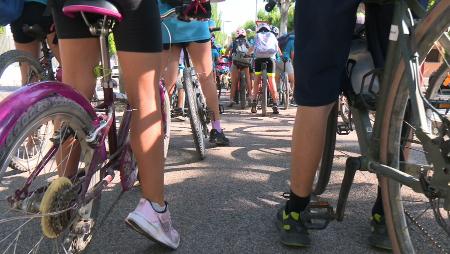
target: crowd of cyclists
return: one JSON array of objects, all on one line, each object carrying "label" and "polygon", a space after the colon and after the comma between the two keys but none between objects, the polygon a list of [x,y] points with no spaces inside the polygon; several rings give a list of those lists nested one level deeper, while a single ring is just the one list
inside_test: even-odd
[{"label": "crowd of cyclists", "polygon": [[[195,20],[186,23],[174,16],[161,21],[159,15],[174,7],[173,1],[157,0],[108,0],[121,9],[124,20],[116,24],[113,29],[123,79],[131,108],[138,109],[132,114],[131,145],[137,160],[142,191],[142,197],[136,209],[125,220],[138,232],[175,250],[180,245],[180,236],[173,226],[164,193],[164,166],[161,119],[158,87],[160,78],[164,79],[168,90],[172,92],[179,78],[182,48],[186,48],[194,66],[211,115],[211,125],[210,142],[220,146],[227,146],[231,143],[224,133],[219,110],[218,86],[230,86],[229,108],[235,105],[240,71],[245,72],[251,114],[257,113],[257,96],[259,92],[263,65],[267,68],[268,86],[272,100],[273,114],[279,114],[278,84],[281,72],[286,71],[293,91],[295,85],[300,87],[295,89],[295,103],[304,106],[298,110],[294,132],[292,154],[302,154],[292,159],[291,197],[277,215],[282,225],[281,236],[283,243],[292,246],[310,246],[310,239],[301,217],[310,200],[313,170],[304,170],[317,167],[323,144],[323,127],[338,92],[328,93],[326,98],[317,95],[330,83],[339,83],[342,58],[348,51],[349,45],[348,40],[339,44],[340,38],[322,38],[321,36],[340,36],[351,33],[352,16],[356,11],[358,1],[345,1],[343,10],[336,8],[321,9],[325,5],[335,5],[332,0],[319,4],[307,4],[308,1],[296,1],[296,33],[312,34],[310,40],[316,40],[317,44],[313,49],[311,43],[295,44],[293,34],[280,35],[277,27],[261,22],[257,23],[255,39],[249,40],[245,29],[238,29],[230,45],[222,47],[216,44],[211,35],[209,21]],[[22,28],[24,24],[32,25],[39,24],[48,34],[48,43],[64,69],[62,77],[63,82],[72,86],[86,98],[92,98],[96,76],[88,75],[98,64],[98,44],[85,25],[81,16],[69,17],[62,12],[64,0],[26,0],[21,16],[11,24],[16,48],[30,53],[37,57],[39,53],[39,44],[35,39],[24,34]],[[322,65],[331,66],[321,58],[310,60],[326,51],[327,55],[336,55],[336,63],[327,69],[340,69],[336,71],[325,72],[329,78],[325,80],[319,74],[323,72]],[[301,61],[295,61],[295,71],[304,75],[301,83],[294,78],[294,48],[298,49],[300,44],[305,54]],[[346,30],[341,33],[331,33],[329,25],[323,25],[337,20],[328,20],[327,17],[336,17]],[[382,218],[381,197],[374,206],[373,218],[378,222],[374,225],[385,225]],[[321,32],[313,31],[318,26],[304,27],[308,19],[322,22]],[[249,66],[238,66],[241,58],[250,58]],[[175,111],[183,113],[184,108],[182,100]],[[322,45],[322,41],[331,41],[339,46]],[[311,84],[323,84],[314,89],[304,88]],[[332,53],[341,46],[342,53]],[[299,117],[307,125],[300,125]],[[27,67],[21,65],[21,69],[24,73]],[[320,10],[320,15],[312,16],[319,12],[310,10]],[[58,40],[54,39],[56,29]],[[47,11],[50,6],[51,16]]]}]

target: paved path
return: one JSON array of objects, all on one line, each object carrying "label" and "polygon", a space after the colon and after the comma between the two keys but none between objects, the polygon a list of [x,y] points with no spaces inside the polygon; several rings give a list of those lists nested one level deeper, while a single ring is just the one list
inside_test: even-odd
[{"label": "paved path", "polygon": [[[273,222],[277,207],[285,201],[279,195],[288,189],[290,141],[295,110],[281,111],[281,115],[274,117],[258,117],[245,111],[228,109],[223,116],[225,130],[232,143],[232,147],[222,148],[209,148],[205,161],[196,161],[188,122],[184,123],[174,123],[173,134],[165,172],[166,196],[170,206],[175,226],[182,235],[182,243],[177,253],[294,253],[299,251],[283,247],[278,241],[278,234]],[[369,233],[369,222],[368,217],[376,190],[376,178],[370,174],[358,172],[349,200],[348,208],[344,222],[338,223],[334,222],[324,231],[312,231],[313,246],[302,252],[309,253],[376,253],[365,243]],[[123,221],[129,211],[133,210],[140,196],[138,188],[123,194],[112,208],[111,203],[119,198],[120,190],[118,186],[114,186],[102,196],[104,221],[88,253],[168,253],[169,251],[130,230]],[[344,154],[355,154],[357,150],[355,135],[338,137],[334,172],[327,192],[322,197],[335,201],[337,197],[343,175],[343,167],[346,158]]]}]

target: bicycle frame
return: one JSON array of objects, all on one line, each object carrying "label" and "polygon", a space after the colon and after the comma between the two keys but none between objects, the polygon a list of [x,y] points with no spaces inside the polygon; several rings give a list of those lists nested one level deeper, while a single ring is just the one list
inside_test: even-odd
[{"label": "bicycle frame", "polygon": [[[420,63],[424,56],[419,56],[417,46],[419,42],[415,40],[415,34],[426,32],[410,28],[421,28],[413,27],[414,21],[410,10],[420,17],[424,17],[425,11],[416,0],[395,1],[395,11],[391,29],[389,49],[380,89],[380,95],[394,92],[399,88],[390,86],[394,80],[402,79],[396,71],[398,66],[404,67],[406,78],[402,80],[408,83],[412,113],[414,117],[412,124],[416,134],[425,147],[428,146],[428,150],[433,150],[431,133],[427,133],[427,122],[423,99],[421,97],[419,76]],[[393,101],[387,101],[386,96],[378,96],[375,122],[372,126],[367,108],[357,107],[351,102],[352,119],[354,123],[362,156],[349,162],[355,170],[348,175],[346,171],[342,185],[336,213],[338,220],[342,220],[346,202],[353,179],[356,170],[366,170],[394,180],[413,189],[415,192],[424,193],[423,183],[419,176],[420,169],[428,166],[411,165],[407,164],[395,167],[387,166],[386,161],[380,154],[381,147],[388,145],[380,142],[383,129],[387,128],[384,118],[391,115],[385,111],[387,103],[393,103]],[[431,155],[427,154],[427,158],[436,163],[435,168],[445,168],[445,163],[439,151],[434,150]],[[439,182],[431,182],[437,186],[446,186],[450,180],[450,176],[445,174],[442,170],[436,170],[436,175],[432,179],[439,178]],[[422,22],[426,22],[427,17],[438,11],[436,6]],[[445,203],[450,209],[450,201]],[[433,42],[426,42],[430,47]],[[443,197],[448,198],[447,192]]]}]

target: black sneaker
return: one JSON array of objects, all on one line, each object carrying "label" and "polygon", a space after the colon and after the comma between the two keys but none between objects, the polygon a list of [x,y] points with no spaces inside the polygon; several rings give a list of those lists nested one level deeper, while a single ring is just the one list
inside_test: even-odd
[{"label": "black sneaker", "polygon": [[369,245],[373,247],[388,250],[392,250],[392,246],[388,235],[387,228],[386,224],[385,223],[384,217],[379,214],[374,214],[371,218],[371,234],[368,239]]},{"label": "black sneaker", "polygon": [[224,131],[220,132],[219,133],[216,129],[212,129],[210,133],[209,141],[210,143],[214,143],[219,146],[228,146],[230,142],[228,138],[226,138],[223,132]]},{"label": "black sneaker", "polygon": [[251,105],[251,113],[257,113],[257,103],[256,102],[252,102]]},{"label": "black sneaker", "polygon": [[276,218],[277,226],[280,231],[280,239],[283,244],[288,246],[295,247],[309,247],[311,244],[311,240],[307,228],[302,220],[303,215],[305,214],[304,212],[300,213],[294,212],[287,214],[283,206],[277,213]]},{"label": "black sneaker", "polygon": [[276,105],[272,107],[273,111],[273,114],[279,114],[278,105],[277,107]]}]

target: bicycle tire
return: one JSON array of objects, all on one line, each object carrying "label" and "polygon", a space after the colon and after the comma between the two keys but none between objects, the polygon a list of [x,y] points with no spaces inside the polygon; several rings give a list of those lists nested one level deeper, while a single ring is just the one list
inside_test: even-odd
[{"label": "bicycle tire", "polygon": [[184,83],[184,87],[186,95],[186,99],[189,111],[190,124],[191,126],[195,147],[198,154],[200,160],[203,160],[205,158],[206,152],[204,140],[203,130],[199,115],[197,102],[196,95],[194,89],[194,85],[192,79],[192,68],[185,68],[183,71]]},{"label": "bicycle tire", "polygon": [[[409,93],[407,85],[407,75],[404,62],[401,62],[396,68],[389,89],[382,89],[382,93],[380,96],[384,97],[386,101],[377,113],[377,119],[381,119],[380,152],[380,162],[398,169],[400,164],[400,159],[402,127],[407,106]],[[401,191],[401,184],[395,180],[380,176],[379,180],[382,193],[384,210],[386,222],[394,253],[415,253],[415,247],[411,238],[409,227],[407,221],[407,216],[405,213]],[[450,25],[450,1],[441,1],[430,11],[431,13],[415,30],[416,37],[415,41],[420,43],[415,47],[419,55],[419,62],[422,62],[432,45],[444,32]],[[425,32],[427,31],[436,31],[436,33]]]},{"label": "bicycle tire", "polygon": [[[91,130],[92,117],[78,104],[73,101],[61,96],[52,96],[41,100],[32,105],[16,122],[3,147],[0,152],[1,163],[0,176],[2,183],[8,182],[17,187],[7,186],[3,191],[3,196],[14,195],[16,189],[20,189],[25,183],[21,184],[20,181],[26,182],[27,178],[22,176],[26,174],[30,175],[30,171],[22,172],[21,175],[12,174],[8,170],[9,162],[11,155],[21,142],[32,133],[44,122],[53,124],[55,120],[67,122],[66,126],[73,130],[78,142],[85,142],[87,133]],[[43,201],[49,192],[50,187],[62,177],[58,177],[55,165],[55,173],[50,171],[54,164],[47,160],[46,167],[32,182],[28,188],[29,198],[28,202],[33,202],[40,203],[40,209],[42,209],[43,203],[47,203],[47,208],[58,203],[53,204]],[[43,234],[36,234],[35,228],[44,227],[43,225],[46,216],[42,216],[41,220],[32,222],[25,228],[23,228],[21,236],[22,242],[16,245],[22,249],[17,251],[24,254],[34,246],[41,235],[44,240],[39,240],[39,248],[38,253],[52,253],[48,248],[54,248],[55,244],[53,242],[47,241]],[[100,200],[98,195],[94,200],[85,206],[76,208],[76,210],[83,209],[83,216],[71,217],[70,221],[74,223],[83,223],[84,219],[95,221],[98,216]],[[85,249],[91,240],[92,236],[93,223],[88,234],[82,236],[78,235],[77,239],[69,238],[72,240],[69,245],[73,243],[80,252]],[[81,144],[82,149],[80,153],[88,156],[80,157],[80,161],[85,167],[92,159],[93,153],[84,153],[84,148],[86,144]],[[97,171],[91,181],[89,186],[93,186],[101,181],[100,171]],[[71,224],[67,223],[60,232],[62,238],[65,231],[69,231],[73,232],[77,229],[66,230]],[[72,179],[75,181],[85,175],[81,169]],[[43,197],[38,195],[33,199],[34,194],[44,187],[46,187]],[[30,215],[29,208],[21,208],[25,216]],[[2,203],[1,208],[9,209],[10,204]],[[1,213],[2,220],[6,216],[19,216]],[[2,227],[7,228],[9,224],[2,224]],[[78,188],[74,191],[78,194]],[[60,239],[62,245],[64,239]],[[8,232],[1,231],[6,235]],[[77,196],[77,200],[82,198]],[[73,214],[79,214],[77,211]],[[50,165],[50,169],[46,168]],[[23,224],[19,221],[19,225]]]},{"label": "bicycle tire", "polygon": [[321,195],[325,191],[330,179],[333,164],[335,147],[336,141],[337,123],[338,113],[338,107],[337,102],[333,107],[328,118],[326,130],[324,150],[323,150],[321,159],[320,164],[316,172],[316,175],[313,184],[313,195]]},{"label": "bicycle tire", "polygon": [[448,75],[450,70],[450,68],[444,61],[444,63],[440,65],[438,69],[434,72],[431,75],[429,79],[429,86],[426,93],[426,97],[429,98],[435,96],[438,92],[441,86],[444,82]]},{"label": "bicycle tire", "polygon": [[161,111],[162,109],[163,123],[164,147],[164,158],[167,158],[170,143],[171,127],[171,105],[169,95],[166,89],[164,87],[164,101],[162,104]]},{"label": "bicycle tire", "polygon": [[247,88],[246,77],[243,71],[240,71],[240,75],[239,92],[239,100],[241,109],[245,109],[247,101],[246,95],[247,97],[247,91],[246,93]]},{"label": "bicycle tire", "polygon": [[[22,63],[26,62],[37,76],[37,81],[43,80],[43,75],[44,71],[42,67],[38,61],[30,54],[26,52],[17,50],[10,50],[0,55],[0,78],[7,68],[11,65],[15,63]],[[23,160],[18,157],[14,157],[10,163],[10,167],[17,170],[24,171],[25,169],[21,165]],[[20,86],[14,87],[12,86],[8,88],[8,92],[11,92],[20,88]]]},{"label": "bicycle tire", "polygon": [[289,108],[290,100],[290,86],[287,73],[283,73],[284,77],[285,77],[283,82],[284,90],[284,104],[283,109],[286,110]]},{"label": "bicycle tire", "polygon": [[[0,77],[1,77],[6,69],[11,65],[15,63],[22,63],[26,62],[32,69],[32,71],[38,75],[36,81],[41,81],[45,78],[43,76],[44,70],[38,61],[30,54],[26,52],[18,50],[10,50],[0,55]],[[18,85],[17,89],[20,88]]]},{"label": "bicycle tire", "polygon": [[262,76],[262,89],[261,104],[262,116],[266,116],[267,114],[268,95],[268,79],[267,72],[268,71],[264,70]]}]

